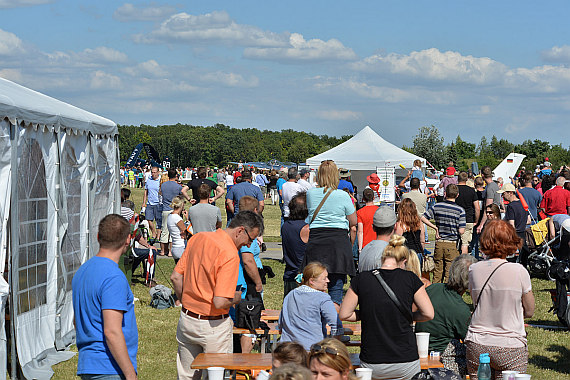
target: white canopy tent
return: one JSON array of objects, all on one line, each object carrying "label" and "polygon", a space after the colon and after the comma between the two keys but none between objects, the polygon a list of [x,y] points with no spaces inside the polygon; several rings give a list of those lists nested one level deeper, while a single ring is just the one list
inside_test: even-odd
[{"label": "white canopy tent", "polygon": [[[74,355],[65,350],[75,339],[71,291],[71,280],[78,267],[99,250],[96,237],[98,223],[105,214],[120,211],[119,182],[118,130],[114,122],[0,78],[0,195],[0,234],[0,296],[0,315],[4,314],[7,300],[10,296],[11,349],[12,378],[16,378],[16,356],[25,378],[48,379],[53,375],[50,366]],[[0,378],[6,378],[7,348],[3,317],[0,321]]]},{"label": "white canopy tent", "polygon": [[408,170],[412,168],[414,160],[419,159],[422,163],[422,167],[425,168],[425,159],[408,152],[392,144],[384,139],[368,126],[366,126],[349,140],[325,152],[310,158],[306,160],[306,164],[312,168],[316,169],[323,160],[334,160],[335,164],[340,168],[345,168],[351,170],[351,178],[353,182],[358,188],[360,194],[368,183],[366,177],[377,170],[377,168],[395,168],[397,177],[405,176],[406,171],[398,165],[403,165]]}]

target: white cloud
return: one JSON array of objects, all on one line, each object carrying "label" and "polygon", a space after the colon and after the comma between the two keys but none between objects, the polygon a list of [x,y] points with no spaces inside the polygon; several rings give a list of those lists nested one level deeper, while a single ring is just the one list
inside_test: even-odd
[{"label": "white cloud", "polygon": [[548,62],[563,63],[570,63],[570,45],[564,45],[562,46],[555,46],[550,49],[542,51],[541,54],[543,60]]},{"label": "white cloud", "polygon": [[32,6],[51,3],[55,0],[0,0],[0,8],[15,8]]},{"label": "white cloud", "polygon": [[306,41],[302,34],[294,33],[289,36],[289,47],[255,48],[246,48],[244,51],[244,58],[283,61],[312,61],[335,60],[355,60],[357,57],[353,50],[344,46],[338,39],[332,39],[325,41],[318,39],[313,39]]},{"label": "white cloud", "polygon": [[229,87],[240,87],[244,88],[253,87],[257,87],[259,84],[259,80],[256,76],[252,76],[246,79],[242,75],[234,73],[218,72],[212,72],[201,76],[201,80],[212,83],[217,83]]},{"label": "white cloud", "polygon": [[240,25],[234,22],[225,11],[214,11],[214,12],[202,15],[192,15],[185,13],[180,13],[173,15],[161,23],[159,27],[147,35],[134,35],[134,41],[141,43],[201,43],[216,43],[239,46],[270,47],[277,47],[288,46],[288,35],[264,31],[254,26]]},{"label": "white cloud", "polygon": [[164,77],[168,76],[168,71],[165,69],[154,60],[147,60],[149,61],[142,62],[133,67],[129,67],[124,69],[126,73],[132,76],[145,76],[149,75],[155,77]]},{"label": "white cloud", "polygon": [[21,83],[23,80],[21,70],[17,69],[3,69],[1,70],[0,71],[0,77],[4,78],[17,83]]},{"label": "white cloud", "polygon": [[92,73],[91,78],[90,86],[92,89],[109,90],[117,90],[122,88],[122,83],[121,79],[117,76],[103,72],[99,70]]},{"label": "white cloud", "polygon": [[321,119],[334,121],[337,120],[355,120],[361,118],[361,113],[348,110],[324,110],[316,113]]},{"label": "white cloud", "polygon": [[14,34],[0,29],[0,56],[10,56],[17,55],[25,51],[22,40]]},{"label": "white cloud", "polygon": [[137,7],[130,3],[125,3],[114,11],[113,16],[116,20],[124,22],[133,21],[152,21],[161,20],[175,12],[176,8],[172,6],[166,5],[159,6],[151,5],[147,7]]},{"label": "white cloud", "polygon": [[478,113],[482,115],[485,115],[490,113],[491,111],[491,109],[489,105],[482,105],[479,109]]},{"label": "white cloud", "polygon": [[416,77],[431,80],[483,84],[493,83],[499,80],[508,69],[505,65],[489,58],[478,58],[470,55],[464,56],[457,52],[448,51],[442,52],[435,48],[412,52],[408,55],[393,53],[385,55],[373,55],[353,64],[353,68],[358,71],[394,74]]},{"label": "white cloud", "polygon": [[50,65],[81,66],[79,67],[90,66],[99,66],[109,64],[125,63],[129,60],[126,54],[112,48],[100,46],[93,49],[87,48],[80,52],[66,52],[56,51],[52,53],[48,53],[44,54]]}]

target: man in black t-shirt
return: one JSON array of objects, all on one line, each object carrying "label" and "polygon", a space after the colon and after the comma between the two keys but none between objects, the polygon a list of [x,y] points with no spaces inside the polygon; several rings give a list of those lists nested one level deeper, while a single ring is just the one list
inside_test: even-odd
[{"label": "man in black t-shirt", "polygon": [[471,241],[474,226],[478,221],[480,210],[477,194],[475,190],[466,184],[468,177],[468,172],[463,171],[458,174],[458,184],[459,194],[455,202],[465,210],[466,218],[466,224],[465,231],[461,237],[462,244],[461,249],[461,253],[464,254],[468,253],[468,249]]},{"label": "man in black t-shirt", "polygon": [[215,196],[210,199],[210,203],[214,204],[217,199],[224,195],[224,189],[215,182],[206,178],[207,173],[207,169],[204,167],[199,167],[197,170],[197,174],[198,178],[192,180],[188,183],[188,187],[192,190],[193,199],[191,200],[192,204],[196,204],[200,202],[199,193],[199,189],[202,184],[207,184],[215,192]]},{"label": "man in black t-shirt", "polygon": [[530,225],[530,217],[529,212],[525,210],[517,195],[515,186],[509,183],[508,183],[503,185],[502,189],[497,192],[504,194],[503,195],[504,199],[509,202],[506,208],[505,218],[510,224],[514,226],[518,236],[523,240],[523,246],[519,251],[520,263],[526,267],[529,250],[526,242],[525,231],[527,225]]}]

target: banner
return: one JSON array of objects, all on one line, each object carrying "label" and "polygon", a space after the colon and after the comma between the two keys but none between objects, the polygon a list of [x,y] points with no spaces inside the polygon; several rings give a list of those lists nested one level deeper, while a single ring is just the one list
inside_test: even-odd
[{"label": "banner", "polygon": [[380,199],[381,202],[395,202],[395,167],[384,167],[382,168],[377,168],[376,170],[378,175],[380,179],[379,187]]}]

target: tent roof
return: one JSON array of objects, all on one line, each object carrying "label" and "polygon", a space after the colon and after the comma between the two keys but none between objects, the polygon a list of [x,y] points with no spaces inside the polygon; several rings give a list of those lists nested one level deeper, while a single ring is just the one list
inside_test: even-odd
[{"label": "tent roof", "polygon": [[116,124],[112,121],[27,88],[0,77],[0,119],[8,118],[13,125],[21,124],[56,130],[62,129],[67,132],[76,134],[89,132],[102,135],[117,135],[118,131]]},{"label": "tent roof", "polygon": [[424,165],[425,159],[410,153],[392,144],[381,137],[368,126],[366,126],[349,140],[325,152],[310,158],[305,162],[310,166],[319,166],[323,160],[334,160],[338,167],[346,168],[352,170],[374,170],[378,167],[388,166],[395,167],[401,164],[408,168],[412,168],[414,159],[420,159]]}]

